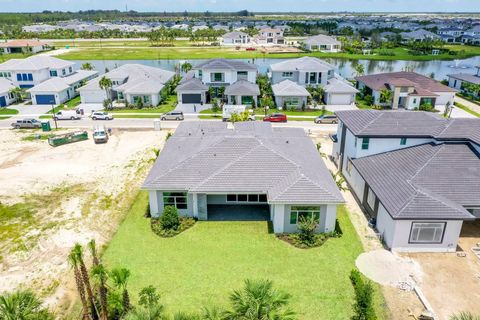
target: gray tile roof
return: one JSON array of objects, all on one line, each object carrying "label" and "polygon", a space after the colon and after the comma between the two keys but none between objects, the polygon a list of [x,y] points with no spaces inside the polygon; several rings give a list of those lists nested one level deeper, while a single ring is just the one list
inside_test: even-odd
[{"label": "gray tile roof", "polygon": [[466,211],[463,206],[480,206],[480,160],[477,154],[466,144],[442,144],[438,145],[431,143],[352,160],[354,166],[370,187],[393,219],[472,219],[471,214]]},{"label": "gray tile roof", "polygon": [[294,71],[323,72],[327,72],[331,70],[335,70],[334,66],[324,61],[314,57],[303,57],[295,59],[290,59],[277,63],[271,65],[270,67],[272,71]]},{"label": "gray tile roof", "polygon": [[301,128],[272,128],[271,124],[260,122],[236,123],[234,129],[229,129],[225,123],[213,122],[185,122],[180,125],[174,135],[169,139],[145,181],[143,189],[166,190],[180,190],[203,193],[216,192],[251,192],[266,193],[270,202],[307,204],[342,203],[343,199],[329,172],[311,141]]},{"label": "gray tile roof", "polygon": [[341,42],[334,38],[327,35],[323,35],[322,34],[310,37],[309,37],[304,40],[305,43],[315,45],[329,45],[327,44],[334,45],[339,45],[342,43]]},{"label": "gray tile roof", "polygon": [[283,80],[282,82],[272,85],[272,90],[275,96],[293,96],[306,97],[310,96],[310,93],[302,86],[298,84],[297,83],[287,79],[288,80]]},{"label": "gray tile roof", "polygon": [[8,93],[11,89],[15,88],[15,87],[11,81],[5,78],[0,78],[0,93]]},{"label": "gray tile roof", "polygon": [[191,78],[181,82],[176,88],[175,90],[176,92],[189,91],[201,91],[203,92],[208,90],[208,86],[204,85],[200,79],[198,78]]},{"label": "gray tile roof", "polygon": [[39,70],[48,68],[53,69],[60,69],[69,67],[73,67],[75,64],[74,62],[63,60],[55,57],[47,56],[43,56],[37,55],[22,59],[11,59],[5,62],[0,64],[0,70],[11,71],[24,71]]},{"label": "gray tile roof", "polygon": [[342,123],[345,124],[352,133],[357,136],[374,137],[421,137],[432,138],[442,140],[453,140],[470,141],[480,145],[480,119],[476,118],[454,118],[446,119],[435,113],[416,111],[390,111],[368,110],[350,110],[346,111],[338,111],[336,114]]},{"label": "gray tile roof", "polygon": [[328,93],[358,93],[359,91],[351,85],[350,84],[338,79],[334,78],[328,80],[328,84],[324,87],[324,91]]},{"label": "gray tile roof", "polygon": [[197,64],[193,69],[203,69],[216,70],[251,71],[257,71],[257,66],[253,64],[238,60],[228,59],[211,59],[204,62]]},{"label": "gray tile roof", "polygon": [[223,92],[227,95],[237,95],[256,96],[260,95],[260,90],[258,85],[254,83],[252,83],[246,80],[239,80],[234,83],[226,87],[225,92]]},{"label": "gray tile roof", "polygon": [[475,84],[480,84],[480,76],[478,76],[471,74],[460,73],[456,74],[451,74],[447,75],[448,77],[464,81]]}]

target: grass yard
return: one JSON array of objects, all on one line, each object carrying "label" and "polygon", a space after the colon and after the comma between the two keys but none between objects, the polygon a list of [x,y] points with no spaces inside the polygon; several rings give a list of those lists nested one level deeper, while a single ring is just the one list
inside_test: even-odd
[{"label": "grass yard", "polygon": [[[297,110],[293,111],[285,110],[280,110],[273,108],[268,109],[268,114],[275,113],[283,113],[288,116],[288,120],[297,121],[309,121],[314,119],[306,118],[302,118],[302,116],[315,117],[319,116],[323,114],[333,114],[333,112],[326,110],[323,112],[320,110],[309,110],[305,111]],[[206,114],[215,114],[211,109],[208,109],[200,111],[199,116],[200,119],[222,119],[222,111],[217,112],[217,116],[205,115]],[[264,108],[259,108],[255,110],[255,115],[257,120],[261,120],[264,116]]]},{"label": "grass yard", "polygon": [[5,119],[7,119],[11,117],[11,116],[19,113],[19,111],[15,109],[5,108],[7,107],[1,107],[0,110],[0,120]]},{"label": "grass yard", "polygon": [[76,49],[58,56],[59,58],[73,60],[132,60],[179,59],[199,59],[222,58],[242,59],[259,58],[295,58],[303,56],[312,56],[320,58],[333,58],[357,60],[361,59],[368,60],[406,60],[419,61],[463,59],[480,55],[480,47],[473,46],[449,45],[444,47],[456,52],[456,55],[443,54],[437,55],[413,55],[405,48],[382,49],[379,53],[369,55],[342,53],[305,52],[297,53],[264,53],[259,50],[254,51],[238,50],[233,47],[209,46],[198,47],[188,46],[166,47],[150,47],[130,45],[122,48],[109,47],[108,50],[97,46],[87,47],[78,46]]},{"label": "grass yard", "polygon": [[[344,208],[339,209],[338,218],[344,235],[340,238],[329,239],[322,247],[306,250],[297,249],[268,233],[267,222],[199,222],[192,228],[173,238],[160,238],[151,231],[149,220],[144,217],[148,203],[147,193],[141,190],[123,223],[103,254],[103,259],[108,267],[123,266],[131,270],[129,285],[130,294],[134,301],[138,301],[138,292],[144,287],[151,285],[155,286],[161,294],[161,300],[170,314],[180,311],[191,312],[199,312],[203,307],[212,305],[227,306],[229,293],[242,286],[244,279],[250,278],[257,279],[267,278],[273,281],[276,288],[286,291],[292,295],[291,306],[297,313],[299,319],[348,319],[351,315],[353,299],[353,289],[348,277],[356,258],[362,251],[362,246]],[[382,294],[376,294],[376,306],[384,304]],[[379,309],[379,319],[386,318],[384,311]]]},{"label": "grass yard", "polygon": [[457,102],[454,103],[455,107],[459,108],[477,117],[480,117],[480,113],[476,112],[477,111],[472,110],[466,106]]}]

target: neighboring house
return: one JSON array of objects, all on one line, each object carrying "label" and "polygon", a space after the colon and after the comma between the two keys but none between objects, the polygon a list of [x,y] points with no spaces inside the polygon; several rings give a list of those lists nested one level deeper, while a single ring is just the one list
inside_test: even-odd
[{"label": "neighboring house", "polygon": [[451,74],[447,75],[448,77],[448,83],[449,87],[453,88],[460,91],[464,91],[464,85],[467,84],[480,85],[480,66],[477,67],[477,72],[475,75],[471,74],[460,73],[456,74]]},{"label": "neighboring house", "polygon": [[79,93],[77,89],[81,87],[85,82],[93,79],[98,75],[98,71],[83,70],[79,70],[74,73],[65,77],[53,77],[27,90],[28,93],[30,93],[33,105],[58,105],[78,96]]},{"label": "neighboring house", "polygon": [[[219,88],[225,88],[225,93],[230,102],[234,96],[238,104],[250,104],[253,100],[257,101],[260,90],[256,83],[257,69],[256,65],[240,61],[224,59],[211,59],[199,64],[194,67],[194,78],[200,79],[203,85],[214,89],[214,95],[219,97],[220,93]],[[189,103],[199,103],[201,94],[205,92],[203,87],[199,87],[196,92],[191,90],[194,85],[196,80],[189,80],[190,85],[183,87],[177,88],[177,94],[187,94],[196,96],[189,96]]]},{"label": "neighboring house", "polygon": [[359,91],[350,84],[344,81],[334,78],[329,80],[327,85],[323,88],[325,93],[324,100],[327,105],[350,105],[354,103],[356,95]]},{"label": "neighboring house", "polygon": [[294,108],[298,109],[307,107],[307,100],[310,94],[304,87],[290,80],[283,80],[282,82],[278,83],[272,85],[272,90],[274,95],[276,106],[281,109],[285,109]]},{"label": "neighboring house", "polygon": [[16,87],[26,88],[30,88],[41,83],[42,82],[54,77],[66,77],[76,72],[76,64],[73,62],[60,59],[48,56],[32,56],[24,59],[11,59],[1,64],[0,65],[0,75],[12,81]]},{"label": "neighboring house", "polygon": [[[325,102],[328,104],[335,104],[339,105],[343,104],[350,105],[354,100],[354,95],[352,99],[352,94],[358,92],[354,87],[343,81],[335,78],[335,66],[313,57],[302,57],[295,59],[291,59],[271,65],[270,70],[271,68],[270,77],[273,85],[285,82],[283,86],[278,88],[286,89],[292,92],[305,92],[306,90],[296,89],[290,82],[294,82],[299,86],[305,87],[312,86],[316,87],[320,86],[328,89],[330,91],[325,96]],[[303,99],[309,95],[288,102],[292,105],[298,101],[302,105]],[[281,107],[283,104],[277,105]],[[284,81],[289,80],[289,83]]]},{"label": "neighboring house", "polygon": [[338,52],[341,51],[341,42],[332,37],[325,35],[316,35],[305,39],[302,43],[305,49],[309,51],[334,52]]},{"label": "neighboring house", "polygon": [[480,119],[446,119],[437,114],[426,112],[358,110],[337,112],[339,123],[332,154],[333,160],[346,179],[353,194],[369,216],[375,219],[376,228],[387,247],[397,251],[418,252],[455,252],[463,221],[480,218]]},{"label": "neighboring house", "polygon": [[[453,105],[456,90],[444,85],[433,79],[414,72],[394,72],[390,73],[375,74],[356,77],[357,84],[357,88],[365,94],[372,95],[375,105],[390,107],[393,109],[403,108],[411,110],[417,109],[424,104],[429,104],[443,112],[445,109],[446,105]],[[382,90],[387,90],[391,92],[391,101],[381,101],[381,94]]]},{"label": "neighboring house", "polygon": [[255,41],[257,44],[261,44],[263,45],[268,44],[277,45],[281,45],[285,44],[285,39],[283,35],[284,31],[280,29],[270,28],[269,27],[260,30],[258,35],[255,37]]},{"label": "neighboring house", "polygon": [[239,31],[235,31],[224,34],[222,37],[222,44],[227,45],[232,45],[249,44],[250,42],[250,36],[246,33]]},{"label": "neighboring house", "polygon": [[311,139],[300,128],[273,128],[270,123],[256,122],[237,122],[231,130],[225,122],[182,122],[165,145],[141,188],[149,191],[150,213],[152,217],[159,217],[166,206],[175,206],[182,215],[194,217],[200,220],[261,220],[272,221],[274,233],[297,232],[299,217],[311,217],[318,220],[318,232],[331,232],[335,230],[336,212],[337,206],[345,202]]},{"label": "neighboring house", "polygon": [[48,43],[42,41],[36,40],[12,40],[6,42],[0,43],[0,49],[4,54],[19,53],[37,53],[48,49],[49,47]]},{"label": "neighboring house", "polygon": [[404,40],[409,41],[417,41],[417,42],[421,41],[430,40],[437,40],[442,38],[438,35],[432,32],[423,29],[419,29],[414,31],[408,32],[404,32],[400,33],[400,34]]},{"label": "neighboring house", "polygon": [[0,107],[5,107],[15,102],[16,98],[10,91],[11,90],[15,88],[15,87],[11,81],[7,79],[3,78],[0,77]]},{"label": "neighboring house", "polygon": [[[136,104],[141,103],[146,106],[157,106],[161,101],[161,92],[165,86],[165,84],[171,80],[175,74],[174,72],[139,64],[126,64],[106,73],[99,77],[90,81],[84,86],[77,89],[80,93],[82,103],[103,103],[105,99],[117,100],[120,102],[127,102],[130,104]],[[112,81],[112,87],[109,91],[108,97],[105,89],[100,88],[99,81],[104,76]]]},{"label": "neighboring house", "polygon": [[461,42],[462,36],[463,36],[465,32],[463,29],[455,27],[450,27],[448,28],[443,28],[438,30],[437,33],[445,42],[450,43],[456,43]]},{"label": "neighboring house", "polygon": [[206,103],[206,93],[208,90],[208,86],[204,85],[199,78],[192,77],[192,78],[182,80],[182,82],[177,86],[175,90],[177,93],[177,99],[178,103],[183,104],[189,104],[193,103],[204,104]]}]

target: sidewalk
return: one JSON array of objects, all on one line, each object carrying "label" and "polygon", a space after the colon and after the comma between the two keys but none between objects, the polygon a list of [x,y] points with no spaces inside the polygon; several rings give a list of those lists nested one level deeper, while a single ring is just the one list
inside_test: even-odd
[{"label": "sidewalk", "polygon": [[455,102],[457,102],[478,113],[480,113],[480,105],[476,104],[465,99],[461,97],[457,96],[455,96]]}]

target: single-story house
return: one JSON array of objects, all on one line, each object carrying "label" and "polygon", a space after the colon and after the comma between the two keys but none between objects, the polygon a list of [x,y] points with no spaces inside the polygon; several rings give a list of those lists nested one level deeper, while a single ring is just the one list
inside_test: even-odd
[{"label": "single-story house", "polygon": [[[372,95],[375,105],[390,107],[394,109],[402,108],[411,110],[417,109],[424,104],[430,104],[442,113],[445,109],[446,105],[453,105],[455,94],[457,90],[444,85],[433,79],[414,72],[393,72],[391,73],[385,73],[368,75],[356,77],[357,84],[357,88],[365,94]],[[390,101],[382,101],[381,94],[383,90],[391,91],[391,97]]]},{"label": "single-story house", "polygon": [[77,89],[81,87],[81,85],[97,76],[99,72],[92,70],[79,70],[74,73],[65,77],[53,77],[27,90],[30,94],[32,99],[32,104],[37,105],[58,105],[67,101],[75,97],[79,94]]},{"label": "single-story house", "polygon": [[5,78],[0,78],[0,107],[5,107],[15,102],[16,98],[10,91],[11,90],[15,88],[15,87],[11,81]]},{"label": "single-story house", "polygon": [[422,29],[418,29],[410,32],[404,32],[400,33],[400,34],[404,40],[409,41],[414,41],[418,42],[428,40],[433,40],[440,39],[442,38],[438,35],[434,33],[427,30]]},{"label": "single-story house", "polygon": [[188,104],[193,103],[202,104],[206,103],[206,93],[209,87],[202,83],[201,79],[193,77],[189,79],[185,79],[176,87],[177,97],[178,103],[183,104]]},{"label": "single-story house", "polygon": [[276,104],[278,108],[289,108],[294,107],[298,109],[302,108],[302,106],[307,107],[307,99],[310,95],[306,88],[292,81],[287,79],[273,85],[272,84],[272,88]]},{"label": "single-story house", "polygon": [[238,81],[226,87],[224,94],[225,94],[228,104],[252,105],[254,100],[256,105],[258,105],[258,96],[260,95],[260,91],[259,87],[256,83],[252,83],[246,80],[238,80]]},{"label": "single-story house", "polygon": [[49,47],[48,43],[42,41],[36,40],[13,40],[9,41],[0,43],[0,49],[4,54],[17,53],[37,53],[45,50]]},{"label": "single-story house", "polygon": [[468,74],[464,73],[452,74],[447,75],[448,77],[448,83],[449,87],[453,88],[460,91],[464,91],[464,84],[467,84],[480,85],[480,66],[478,66],[477,69],[477,73],[475,74]]},{"label": "single-story house", "polygon": [[328,84],[324,88],[325,95],[324,98],[326,105],[350,105],[355,102],[355,96],[359,91],[350,84],[335,78],[333,78],[328,81]]},{"label": "single-story house", "polygon": [[250,43],[250,37],[247,33],[239,31],[235,31],[224,34],[222,37],[222,44],[227,45],[235,45],[246,44]]},{"label": "single-story house", "polygon": [[337,52],[341,51],[341,42],[334,38],[327,35],[320,35],[322,34],[306,38],[303,42],[303,46],[304,46],[306,50],[310,51],[333,52]]},{"label": "single-story house", "polygon": [[312,217],[318,221],[318,232],[332,232],[335,228],[337,206],[344,202],[343,198],[312,141],[301,128],[273,128],[270,123],[256,122],[238,122],[231,127],[224,122],[182,122],[168,141],[155,162],[142,187],[149,192],[150,213],[152,217],[160,217],[166,206],[175,206],[182,215],[194,217],[200,220],[257,220],[272,221],[274,233],[296,232],[299,219],[303,217]]},{"label": "single-story house", "polygon": [[139,64],[125,64],[103,75],[112,81],[112,87],[108,92],[108,98],[106,90],[100,88],[99,82],[101,77],[92,80],[77,90],[80,92],[82,103],[102,103],[107,98],[122,102],[126,101],[131,104],[136,104],[140,102],[147,106],[150,105],[155,106],[159,104],[161,100],[161,93],[166,83],[172,79],[175,74],[174,72]]},{"label": "single-story house", "polygon": [[343,174],[354,196],[374,225],[387,247],[397,251],[424,252],[455,252],[463,221],[480,218],[480,120],[476,118],[453,118],[447,119],[438,114],[430,112],[361,110],[336,111],[339,120],[332,150],[332,158],[339,171]]}]

